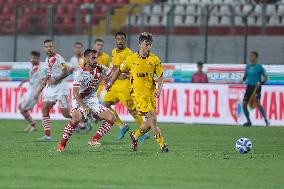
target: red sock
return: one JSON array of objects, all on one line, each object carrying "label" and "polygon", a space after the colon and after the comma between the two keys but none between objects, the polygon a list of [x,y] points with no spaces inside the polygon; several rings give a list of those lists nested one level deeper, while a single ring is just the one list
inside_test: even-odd
[{"label": "red sock", "polygon": [[51,132],[50,121],[51,123],[50,118],[48,115],[47,117],[43,117],[42,122],[44,129],[45,134],[46,136],[50,136],[51,134]]},{"label": "red sock", "polygon": [[66,142],[67,143],[69,138],[70,138],[73,133],[76,126],[77,125],[73,125],[70,121],[64,129],[62,138],[60,143],[62,147],[63,146],[66,146]]},{"label": "red sock", "polygon": [[110,130],[111,126],[115,123],[111,121],[104,121],[100,127],[97,131],[95,135],[93,136],[92,140],[97,140],[97,141]]},{"label": "red sock", "polygon": [[24,117],[29,124],[30,126],[35,127],[35,120],[34,122],[30,114],[28,113],[30,112],[26,112],[24,116]]}]

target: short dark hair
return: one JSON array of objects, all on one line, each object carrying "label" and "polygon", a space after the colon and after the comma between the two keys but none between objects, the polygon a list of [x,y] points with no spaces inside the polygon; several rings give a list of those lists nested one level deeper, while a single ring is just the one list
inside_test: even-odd
[{"label": "short dark hair", "polygon": [[124,36],[126,39],[126,34],[124,32],[120,31],[115,33],[115,37],[120,36]]},{"label": "short dark hair", "polygon": [[140,34],[139,39],[139,43],[144,41],[149,42],[153,42],[153,35],[152,34],[147,32],[144,32]]},{"label": "short dark hair", "polygon": [[257,59],[259,55],[258,52],[254,51],[251,51],[251,54],[254,54],[256,57]]},{"label": "short dark hair", "polygon": [[75,41],[74,46],[79,45],[83,47],[83,44],[80,42],[76,42]]},{"label": "short dark hair", "polygon": [[84,57],[88,56],[90,53],[97,53],[97,51],[92,49],[86,49],[84,52]]},{"label": "short dark hair", "polygon": [[98,39],[95,39],[94,43],[101,42],[105,43],[103,42],[105,41],[101,38],[96,38]]},{"label": "short dark hair", "polygon": [[197,66],[202,66],[203,68],[203,62],[199,61],[198,63],[197,61]]},{"label": "short dark hair", "polygon": [[53,42],[53,40],[51,39],[47,39],[43,42],[44,44],[49,42]]},{"label": "short dark hair", "polygon": [[31,51],[30,55],[31,53],[31,55],[39,58],[40,56],[40,52],[36,51]]}]

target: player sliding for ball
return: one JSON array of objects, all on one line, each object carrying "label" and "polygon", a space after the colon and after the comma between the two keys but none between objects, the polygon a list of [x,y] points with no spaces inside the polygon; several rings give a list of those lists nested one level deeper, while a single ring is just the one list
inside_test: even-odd
[{"label": "player sliding for ball", "polygon": [[[117,69],[113,74],[112,79],[108,87],[109,89],[117,78],[120,72],[130,72],[130,79],[131,91],[130,93],[134,100],[134,105],[136,109],[140,114],[140,115],[145,116],[145,121],[136,131],[131,133],[130,135],[132,142],[132,150],[137,151],[139,137],[146,133],[152,128],[155,138],[157,142],[160,146],[162,152],[168,152],[168,146],[165,144],[164,139],[158,126],[157,125],[156,104],[156,100],[160,95],[162,90],[163,80],[163,72],[160,60],[157,56],[150,52],[152,46],[153,40],[152,34],[143,32],[139,37],[139,51],[127,57],[125,61],[120,65],[120,69]],[[158,78],[158,88],[156,88],[154,77],[156,75]]]},{"label": "player sliding for ball", "polygon": [[106,134],[114,123],[115,117],[113,113],[109,109],[104,106],[100,104],[97,95],[97,91],[101,81],[105,77],[106,67],[97,63],[98,58],[98,54],[96,50],[87,49],[84,53],[86,64],[78,69],[75,74],[73,84],[72,114],[71,120],[64,129],[63,135],[60,143],[58,146],[57,151],[64,151],[66,145],[68,140],[71,136],[76,126],[77,125],[88,117],[91,116],[99,118],[104,120],[102,124],[99,128],[96,133],[93,137],[88,143],[88,145],[95,146],[99,146],[101,145],[99,141],[102,136]]}]

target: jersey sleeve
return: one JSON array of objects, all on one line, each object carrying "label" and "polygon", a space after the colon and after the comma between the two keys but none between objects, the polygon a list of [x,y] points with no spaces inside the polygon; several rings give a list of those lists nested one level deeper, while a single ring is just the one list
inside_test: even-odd
[{"label": "jersey sleeve", "polygon": [[110,58],[108,54],[106,54],[106,67],[110,67]]},{"label": "jersey sleeve", "polygon": [[262,76],[263,76],[267,75],[266,70],[263,66],[264,65],[260,65],[261,71]]},{"label": "jersey sleeve", "polygon": [[67,66],[66,62],[64,58],[60,56],[59,58],[58,56],[58,61],[57,62],[59,65],[61,69],[63,69]]},{"label": "jersey sleeve", "polygon": [[82,71],[83,73],[82,69],[78,69],[75,71],[73,83],[73,87],[80,87],[81,83],[83,79],[82,75],[83,77]]},{"label": "jersey sleeve", "polygon": [[126,58],[120,66],[120,71],[125,72],[129,70],[131,65],[131,58],[129,57],[127,58]]},{"label": "jersey sleeve", "polygon": [[154,74],[159,77],[163,76],[163,70],[160,59],[157,57],[156,58],[155,67]]}]

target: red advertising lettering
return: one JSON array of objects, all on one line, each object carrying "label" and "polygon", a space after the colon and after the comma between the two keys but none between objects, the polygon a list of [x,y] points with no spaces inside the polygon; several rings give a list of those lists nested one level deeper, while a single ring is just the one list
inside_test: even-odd
[{"label": "red advertising lettering", "polygon": [[210,117],[209,108],[209,91],[208,90],[204,90],[203,93],[205,96],[205,112],[203,113],[203,117]]},{"label": "red advertising lettering", "polygon": [[186,105],[186,109],[184,113],[184,116],[188,117],[191,116],[190,105],[190,90],[186,89],[185,91],[186,99],[186,103],[185,101]]},{"label": "red advertising lettering", "polygon": [[178,106],[177,97],[177,93],[176,89],[173,89],[172,97],[171,108],[170,114],[171,116],[175,113],[176,116],[178,116]]},{"label": "red advertising lettering", "polygon": [[199,117],[201,113],[201,94],[200,90],[196,90],[194,93],[194,115],[197,117]]},{"label": "red advertising lettering", "polygon": [[215,107],[215,110],[213,114],[213,117],[217,118],[220,117],[219,108],[219,91],[218,90],[214,90],[213,92],[215,99],[214,103]]}]

